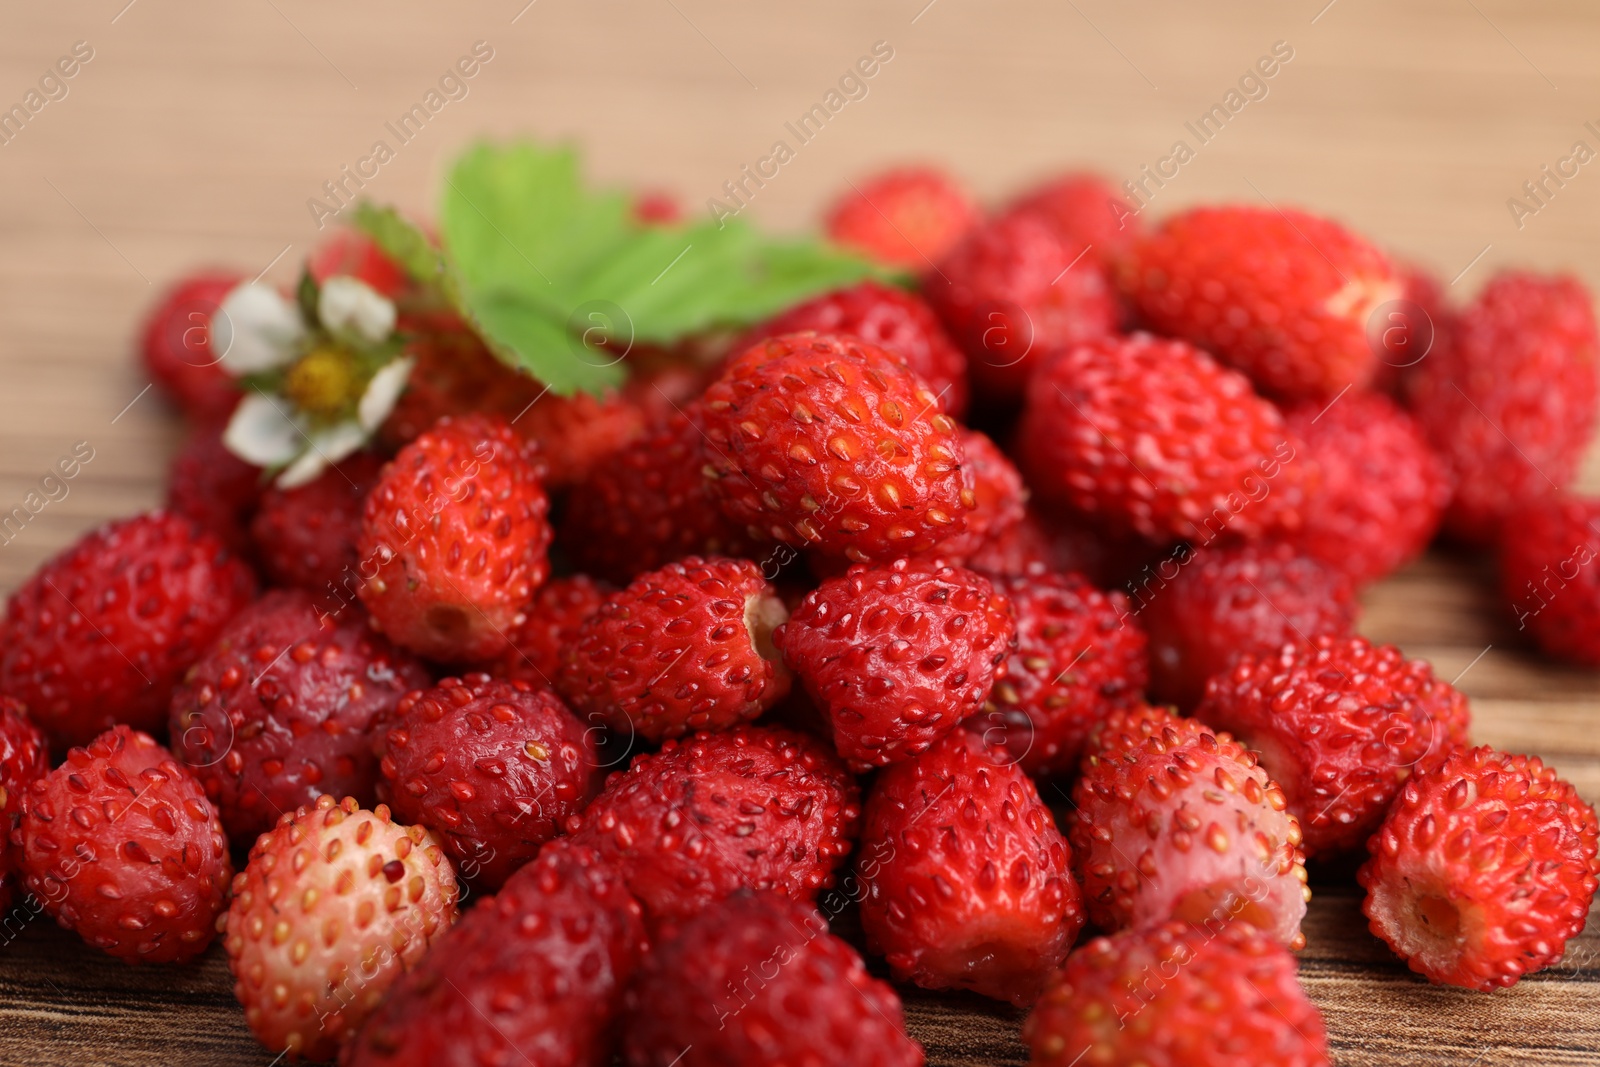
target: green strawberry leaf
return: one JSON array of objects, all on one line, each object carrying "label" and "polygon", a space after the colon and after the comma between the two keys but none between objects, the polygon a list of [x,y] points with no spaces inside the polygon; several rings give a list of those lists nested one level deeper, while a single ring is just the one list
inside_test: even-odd
[{"label": "green strawberry leaf", "polygon": [[637,342],[668,344],[699,330],[748,326],[803,299],[871,277],[893,277],[858,256],[810,240],[775,240],[738,219],[653,227],[634,220],[629,194],[585,188],[575,150],[520,141],[504,145],[481,143],[466,151],[446,176],[440,213],[443,254],[393,211],[362,204],[356,223],[416,279],[436,286],[471,321],[500,358],[546,383],[556,394],[602,391],[623,381],[627,369],[618,356]]}]

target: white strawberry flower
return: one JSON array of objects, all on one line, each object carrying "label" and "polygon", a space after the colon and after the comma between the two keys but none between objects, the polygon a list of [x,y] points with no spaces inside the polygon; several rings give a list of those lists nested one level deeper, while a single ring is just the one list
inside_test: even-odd
[{"label": "white strawberry flower", "polygon": [[224,299],[211,323],[213,343],[221,353],[219,364],[235,377],[252,378],[223,435],[224,446],[249,463],[278,471],[276,483],[288,489],[313,481],[328,466],[364,448],[394,407],[406,385],[415,360],[401,355],[394,331],[397,314],[393,303],[355,277],[337,276],[327,279],[315,293],[315,321],[307,321],[302,307],[270,287],[249,282],[236,288]]}]

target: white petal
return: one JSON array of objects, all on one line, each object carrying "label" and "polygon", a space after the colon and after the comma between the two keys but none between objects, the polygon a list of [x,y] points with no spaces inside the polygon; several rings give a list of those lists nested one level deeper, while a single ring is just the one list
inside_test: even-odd
[{"label": "white petal", "polygon": [[273,369],[291,362],[295,356],[295,346],[306,330],[297,307],[271,287],[247,282],[231,291],[211,319],[211,343],[224,369],[236,377]]},{"label": "white petal", "polygon": [[253,393],[241,398],[222,437],[225,446],[237,456],[257,466],[268,467],[284,463],[294,458],[302,447],[303,437],[298,427],[288,413],[291,409],[287,401],[280,398],[272,398],[260,393]]},{"label": "white petal", "polygon": [[318,304],[318,317],[328,330],[336,332],[352,332],[368,342],[376,344],[386,339],[394,329],[396,318],[395,305],[358,278],[340,275],[328,278],[321,286]]},{"label": "white petal", "polygon": [[281,473],[277,480],[277,486],[288,490],[311,482],[328,466],[359,450],[368,441],[368,435],[357,423],[347,421],[310,433],[310,442],[305,451]]},{"label": "white petal", "polygon": [[373,376],[358,404],[358,420],[362,428],[369,433],[377,429],[392,410],[407,384],[414,361],[412,357],[402,357],[389,362]]}]

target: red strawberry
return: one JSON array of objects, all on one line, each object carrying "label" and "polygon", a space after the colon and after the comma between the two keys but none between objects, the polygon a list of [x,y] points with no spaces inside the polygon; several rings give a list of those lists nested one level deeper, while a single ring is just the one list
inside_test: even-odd
[{"label": "red strawberry", "polygon": [[888,170],[856,183],[834,203],[827,214],[825,229],[830,239],[890,266],[920,271],[939,261],[978,220],[978,209],[968,192],[949,174],[931,166],[906,166]]},{"label": "red strawberry", "polygon": [[846,337],[804,333],[775,337],[736,358],[703,396],[706,474],[725,514],[755,535],[858,562],[886,560],[923,551],[964,529],[969,502],[963,498],[962,451],[956,423],[937,409],[935,396],[896,358],[880,348]]},{"label": "red strawberry", "polygon": [[646,950],[639,908],[615,873],[590,851],[555,842],[512,877],[498,895],[480,902],[431,949],[418,967],[394,983],[385,1000],[343,1050],[343,1067],[481,1067],[492,1064],[550,1067],[608,1067],[618,1040],[622,994]]},{"label": "red strawberry", "polygon": [[1553,496],[1524,508],[1503,530],[1499,553],[1501,594],[1515,616],[1519,630],[1524,630],[1548,654],[1580,664],[1600,664],[1600,568],[1591,566],[1600,555],[1600,500]]},{"label": "red strawberry", "polygon": [[386,723],[381,790],[398,818],[434,829],[464,878],[473,878],[496,890],[514,870],[526,863],[599,791],[601,777],[595,745],[582,723],[554,695],[521,682],[499,681],[477,674],[442,680],[436,687],[407,694]]},{"label": "red strawberry", "polygon": [[409,280],[403,269],[386,255],[369,236],[353,228],[339,227],[320,242],[307,257],[306,269],[318,283],[326,282],[328,278],[339,275],[357,278],[382,295],[392,300],[400,296],[409,286]]},{"label": "red strawberry", "polygon": [[1166,554],[1168,550],[1121,533],[1115,539],[1078,517],[1065,520],[1029,503],[1020,522],[990,532],[963,560],[967,567],[992,578],[1022,576],[1050,572],[1082,572],[1102,586],[1118,585],[1126,574],[1136,570],[1134,555],[1142,567],[1145,556]]},{"label": "red strawberry", "polygon": [[565,649],[556,685],[561,693],[588,722],[602,722],[617,731],[655,741],[696,731],[723,729],[755,718],[786,695],[790,680],[770,635],[788,616],[782,601],[756,564],[743,560],[691,557],[640,576],[625,589],[612,594],[578,628],[574,642]]},{"label": "red strawberry", "polygon": [[982,714],[971,720],[989,742],[1002,744],[1030,776],[1044,778],[1071,774],[1076,768],[1090,729],[1112,710],[1140,703],[1148,676],[1147,637],[1128,612],[1127,598],[1118,593],[1102,593],[1080,575],[1044,572],[995,581],[997,589],[1011,600],[1017,621],[1017,648],[1007,662],[1004,677],[997,681]]},{"label": "red strawberry", "polygon": [[1017,440],[1021,464],[1036,492],[1101,521],[1157,541],[1181,538],[1209,542],[1225,531],[1247,539],[1276,528],[1294,528],[1302,524],[1307,465],[1276,407],[1253,392],[1247,379],[1184,342],[1139,334],[1080,345],[1045,361],[1031,382]]},{"label": "red strawberry", "polygon": [[1332,1067],[1322,1017],[1296,981],[1295,957],[1247,923],[1233,922],[1200,928],[1174,922],[1097,938],[1075,952],[1040,1001],[1022,1030],[1035,1067],[1134,1064],[1150,1067]]},{"label": "red strawberry", "polygon": [[61,767],[34,779],[22,794],[20,817],[11,838],[26,888],[63,927],[76,931],[90,945],[130,963],[187,961],[199,955],[213,938],[232,872],[226,839],[216,813],[198,782],[147,734],[119,725],[84,747],[72,749]]},{"label": "red strawberry", "polygon": [[1271,651],[1292,640],[1351,634],[1358,611],[1353,589],[1343,574],[1279,541],[1195,550],[1184,546],[1128,584],[1129,601],[1150,638],[1151,692],[1160,699],[1188,709],[1200,699],[1208,678],[1229,668],[1237,654]]},{"label": "red strawberry", "polygon": [[1284,645],[1278,652],[1242,656],[1229,671],[1213,677],[1195,714],[1200,720],[1231,732],[1244,746],[1258,753],[1263,768],[1280,786],[1301,827],[1307,856],[1320,856],[1359,849],[1377,827],[1404,782],[1466,744],[1469,715],[1465,696],[1435,676],[1426,661],[1408,660],[1393,646],[1374,646],[1362,638],[1324,638]]},{"label": "red strawberry", "polygon": [[968,358],[969,373],[976,392],[1007,404],[1023,397],[1030,376],[1048,353],[1113,333],[1120,319],[1116,297],[1103,265],[1078,242],[1064,238],[1053,223],[1033,212],[1013,212],[983,225],[941,261],[936,272],[924,279],[925,295]]},{"label": "red strawberry", "polygon": [[1031,1003],[1068,951],[1085,920],[1081,897],[1069,868],[1070,850],[1032,782],[1001,748],[991,748],[973,732],[957,730],[917,757],[886,769],[875,782],[866,805],[857,871],[864,889],[860,916],[870,950],[885,955],[896,979],[932,989],[965,989],[1020,1005]]},{"label": "red strawberry", "polygon": [[42,731],[28,719],[21,704],[10,697],[0,696],[0,918],[9,913],[13,900],[13,889],[21,857],[20,850],[13,848],[9,839],[15,820],[20,813],[24,793],[34,780],[50,772],[47,744]]},{"label": "red strawberry", "polygon": [[451,312],[402,317],[400,326],[414,334],[406,353],[416,359],[406,388],[380,430],[380,440],[387,446],[396,450],[429,430],[443,417],[498,414],[509,420],[519,416],[544,395],[544,386],[497,359],[476,334]]},{"label": "red strawberry", "polygon": [[1091,255],[1112,264],[1126,253],[1141,232],[1137,216],[1120,193],[1102,176],[1084,171],[1059,175],[1028,190],[1011,202],[1007,212],[1032,212],[1045,219],[1070,247],[1089,247]]},{"label": "red strawberry", "polygon": [[728,731],[666,741],[658,753],[638,756],[627,771],[613,774],[602,792],[582,814],[567,820],[574,843],[594,846],[608,862],[616,864],[654,923],[681,921],[741,888],[780,890],[797,899],[810,900],[833,883],[834,872],[851,850],[860,815],[856,784],[827,746],[812,737],[780,729],[740,726]]},{"label": "red strawberry", "polygon": [[173,284],[147,317],[141,331],[140,350],[146,370],[185,414],[198,422],[216,422],[226,418],[241,394],[232,377],[220,366],[221,352],[213,352],[210,343],[210,320],[230,291],[247,279],[233,271],[200,271]]},{"label": "red strawberry", "polygon": [[11,596],[0,636],[0,690],[19,699],[57,747],[86,742],[117,722],[155,730],[163,724],[173,688],[184,670],[209,646],[226,622],[251,601],[256,585],[247,567],[232,557],[215,537],[200,532],[188,519],[157,511],[98,528],[49,561]]},{"label": "red strawberry", "polygon": [[662,190],[641,190],[634,197],[632,213],[636,221],[647,224],[660,225],[671,225],[680,222],[683,216],[683,207],[672,193]]},{"label": "red strawberry", "polygon": [[1382,251],[1338,223],[1297,210],[1250,206],[1195,208],[1173,217],[1139,243],[1123,264],[1120,282],[1151,328],[1210,350],[1227,363],[1244,371],[1266,393],[1287,398],[1330,397],[1348,387],[1362,389],[1371,381],[1378,363],[1367,337],[1368,321],[1375,309],[1403,294],[1393,266]]},{"label": "red strawberry", "polygon": [[447,932],[456,916],[457,890],[451,866],[435,838],[425,828],[396,825],[383,805],[365,811],[351,797],[339,802],[325,794],[313,805],[297,809],[254,843],[246,868],[233,880],[233,900],[221,925],[236,995],[252,1033],[269,1050],[312,1060],[328,1060],[380,1002],[389,986]]},{"label": "red strawberry", "polygon": [[1380,360],[1373,386],[1395,397],[1405,397],[1408,382],[1423,359],[1445,352],[1450,345],[1458,315],[1446,299],[1445,286],[1431,271],[1417,264],[1402,261],[1394,264],[1403,291],[1399,300],[1378,309],[1368,324],[1369,343]]},{"label": "red strawberry", "polygon": [[1600,378],[1597,362],[1600,346],[1589,291],[1573,277],[1507,273],[1496,276],[1460,317],[1444,350],[1420,362],[1409,381],[1411,408],[1453,476],[1456,491],[1445,520],[1450,532],[1475,544],[1494,540],[1502,520],[1538,498],[1566,487],[1575,475],[1595,425]]},{"label": "red strawberry", "polygon": [[202,529],[214,535],[231,551],[242,559],[252,559],[254,547],[250,533],[250,524],[263,492],[263,470],[237,457],[223,445],[221,435],[224,423],[203,423],[194,427],[168,468],[166,506],[170,512],[190,519]]},{"label": "red strawberry", "polygon": [[1021,474],[990,438],[977,431],[962,428],[961,437],[964,456],[963,477],[971,491],[966,529],[940,542],[927,554],[953,563],[960,563],[1025,518],[1028,493]]},{"label": "red strawberry", "polygon": [[827,923],[810,907],[775,894],[740,893],[690,919],[674,938],[650,953],[626,996],[625,1011],[630,1021],[623,1035],[623,1061],[631,1067],[785,1067],[792,1064],[851,1064],[860,1067],[920,1067],[925,1062],[921,1046],[906,1034],[900,1000],[890,985],[869,975],[856,949],[828,931]]},{"label": "red strawberry", "polygon": [[327,793],[371,803],[377,778],[377,761],[370,751],[368,732],[408,691],[428,684],[429,674],[416,660],[369,631],[359,609],[339,620],[318,610],[309,594],[298,590],[270,592],[233,619],[174,691],[169,721],[174,752],[202,783],[231,837],[243,845],[273,827],[282,815]]},{"label": "red strawberry", "polygon": [[612,392],[600,397],[581,392],[566,398],[546,391],[522,409],[505,411],[517,434],[537,446],[547,466],[547,481],[551,490],[575,486],[611,460],[617,451],[643,436],[649,422],[644,408],[628,394]]},{"label": "red strawberry", "polygon": [[365,498],[378,480],[384,462],[376,455],[365,451],[341,460],[308,484],[288,490],[270,484],[261,494],[259,507],[251,525],[251,535],[264,571],[275,583],[309,590],[331,606],[352,599],[362,578],[357,544],[361,531]]},{"label": "red strawberry", "polygon": [[637,441],[621,448],[571,490],[558,539],[576,565],[604,578],[624,583],[642,574],[691,555],[757,556],[756,547],[742,527],[721,514],[703,472],[703,432],[693,416],[675,411]]},{"label": "red strawberry", "polygon": [[831,724],[837,751],[857,770],[907,759],[921,753],[983,705],[1014,644],[1015,622],[1008,599],[977,573],[937,562],[902,559],[883,567],[857,566],[811,591],[773,640]]},{"label": "red strawberry", "polygon": [[480,661],[502,654],[508,646],[507,632],[522,621],[523,611],[548,573],[547,548],[552,534],[546,517],[548,501],[533,457],[502,420],[473,416],[444,420],[402,450],[386,468],[367,499],[358,550],[364,566],[371,560],[377,573],[358,588],[376,626],[397,643],[430,658],[460,662]]},{"label": "red strawberry", "polygon": [[524,621],[508,634],[510,647],[500,658],[482,665],[480,669],[494,677],[526,682],[535,688],[554,692],[564,650],[575,643],[582,623],[599,609],[612,589],[580,574],[548,581],[540,587],[526,611]]},{"label": "red strawberry", "polygon": [[1091,921],[1107,931],[1144,926],[1174,918],[1204,927],[1235,918],[1249,921],[1282,944],[1298,949],[1306,942],[1299,928],[1310,896],[1300,846],[1301,832],[1282,790],[1257,763],[1256,756],[1226,734],[1158,708],[1115,711],[1095,732],[1073,791],[1075,810],[1069,836]]},{"label": "red strawberry", "polygon": [[1320,471],[1321,483],[1314,505],[1305,510],[1303,526],[1291,540],[1306,553],[1344,571],[1358,585],[1384,577],[1420,554],[1436,532],[1451,492],[1443,465],[1412,418],[1381,393],[1347,395],[1330,404],[1314,400],[1290,409],[1285,416],[1290,431],[1304,443],[1307,457]]},{"label": "red strawberry", "polygon": [[968,401],[966,358],[948,335],[930,306],[916,294],[871,280],[808,300],[747,331],[730,349],[736,354],[763,340],[784,334],[808,331],[834,335],[849,334],[898,356],[939,398],[940,409],[958,420],[965,413]]},{"label": "red strawberry", "polygon": [[1369,845],[1371,857],[1357,875],[1367,894],[1363,907],[1373,933],[1384,940],[1413,970],[1437,982],[1490,992],[1560,960],[1566,942],[1581,933],[1600,877],[1596,813],[1571,786],[1536,757],[1504,754],[1486,746],[1463,751],[1408,782]]}]

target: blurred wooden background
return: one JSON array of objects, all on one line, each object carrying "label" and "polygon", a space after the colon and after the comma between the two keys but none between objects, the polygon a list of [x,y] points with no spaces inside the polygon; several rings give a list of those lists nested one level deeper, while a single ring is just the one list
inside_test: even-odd
[{"label": "blurred wooden background", "polygon": [[[1600,285],[1600,163],[1587,164],[1519,223],[1506,203],[1583,141],[1600,151],[1600,11],[1591,0],[1352,0],[979,3],[974,0],[823,1],[802,5],[685,0],[502,0],[458,5],[287,0],[208,4],[153,0],[80,0],[0,7],[0,108],[46,100],[18,132],[0,128],[0,512],[9,511],[78,440],[96,451],[79,479],[0,550],[0,588],[6,589],[90,525],[155,504],[178,428],[129,356],[137,320],[162,285],[196,264],[226,263],[286,280],[319,233],[306,203],[383,138],[398,152],[366,185],[370,196],[425,211],[443,160],[473,137],[524,132],[578,139],[596,178],[668,190],[699,211],[881,40],[894,57],[755,197],[749,213],[774,228],[804,228],[845,180],[889,161],[925,158],[945,163],[991,199],[1063,164],[1086,164],[1127,180],[1186,140],[1197,153],[1153,198],[1153,215],[1202,199],[1294,202],[1341,217],[1469,293],[1502,264],[1571,270]],[[1595,932],[1554,973],[1494,998],[1432,990],[1410,978],[1358,927],[1352,898],[1332,896],[1313,914],[1318,929],[1339,931],[1306,953],[1306,982],[1328,1014],[1340,1063],[1600,1063]],[[0,952],[0,989],[25,1003],[0,1007],[0,1063],[268,1062],[239,1037],[217,960],[170,983],[98,963],[71,964],[74,943],[39,924]],[[1472,566],[1433,558],[1371,593],[1364,630],[1431,658],[1473,696],[1482,740],[1546,754],[1595,801],[1600,795],[1600,679],[1551,667],[1520,650]],[[1009,1023],[992,1013],[970,1030],[957,1012],[918,1004],[911,1013],[941,1062],[1015,1062]],[[405,146],[385,130],[480,41],[493,56]],[[1217,104],[1278,41],[1294,57],[1204,146],[1184,127]],[[93,57],[60,83],[40,79],[76,46]],[[221,1044],[180,1057],[167,1040],[191,1032]],[[90,980],[102,1014],[82,1011],[72,975]],[[179,987],[205,1005],[182,1019],[167,1006]]]}]

